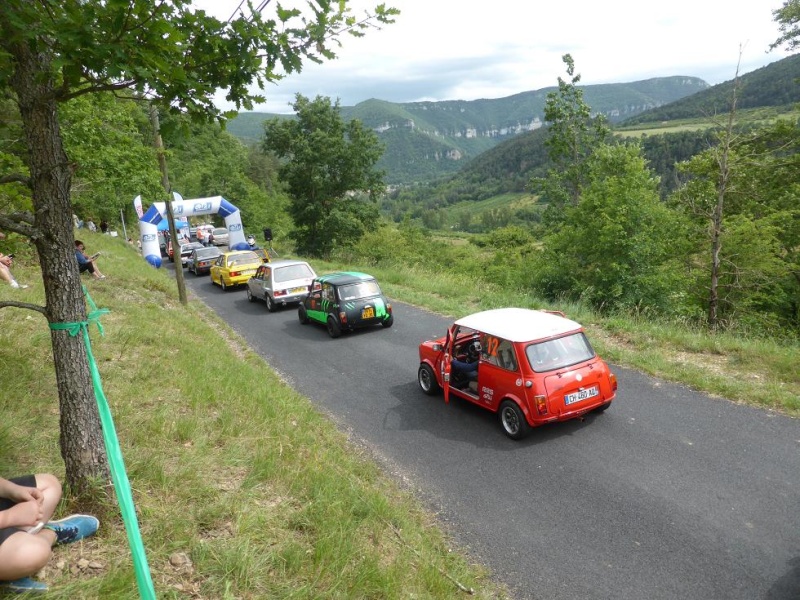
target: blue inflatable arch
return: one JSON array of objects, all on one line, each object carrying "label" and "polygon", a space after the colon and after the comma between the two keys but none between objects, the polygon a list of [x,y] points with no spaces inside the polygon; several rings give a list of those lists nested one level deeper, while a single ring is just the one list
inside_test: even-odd
[{"label": "blue inflatable arch", "polygon": [[[216,214],[223,216],[225,225],[229,232],[229,250],[245,250],[250,248],[245,239],[239,209],[221,196],[184,200],[178,193],[173,192],[172,212],[175,219],[183,219],[193,216]],[[157,234],[160,222],[167,218],[166,203],[153,203],[145,214],[141,214],[141,196],[137,196],[134,200],[134,204],[140,217],[139,223],[142,255],[148,263],[157,268],[162,265],[162,258]]]}]

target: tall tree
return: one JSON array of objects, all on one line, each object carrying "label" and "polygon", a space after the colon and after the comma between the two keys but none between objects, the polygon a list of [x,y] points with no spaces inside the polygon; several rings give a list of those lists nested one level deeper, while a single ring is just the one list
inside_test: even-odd
[{"label": "tall tree", "polygon": [[544,198],[551,213],[560,214],[564,206],[578,204],[582,188],[586,181],[586,163],[595,148],[610,136],[610,131],[602,115],[593,116],[591,109],[584,100],[582,88],[577,87],[581,76],[575,73],[574,61],[569,53],[561,57],[566,66],[569,82],[558,77],[558,90],[547,94],[544,112],[548,128],[548,137],[545,143],[551,160],[554,165],[544,180],[535,180],[534,185],[542,189]]},{"label": "tall tree", "polygon": [[[45,314],[50,323],[78,323],[86,321],[86,309],[74,254],[71,199],[72,163],[66,151],[59,121],[58,105],[89,93],[130,91],[159,103],[163,109],[205,119],[221,117],[213,96],[221,88],[236,107],[249,109],[265,98],[251,90],[299,69],[307,59],[317,62],[336,57],[333,49],[346,31],[360,36],[366,28],[391,21],[397,10],[380,5],[360,21],[350,12],[346,1],[316,0],[306,14],[276,5],[274,18],[265,18],[260,12],[238,13],[225,22],[194,8],[189,0],[134,0],[111,2],[103,0],[68,0],[58,3],[29,0],[6,0],[0,13],[0,92],[12,96],[18,107],[27,148],[27,172],[3,173],[0,183],[22,183],[31,189],[32,210],[0,215],[0,227],[28,236],[38,247],[47,307],[30,306]],[[68,484],[78,491],[89,489],[94,478],[108,479],[108,469],[85,349],[81,338],[53,328],[51,337],[61,413],[60,440]]]},{"label": "tall tree", "polygon": [[384,151],[376,134],[357,120],[343,121],[338,101],[333,105],[328,97],[318,97],[312,101],[298,94],[293,107],[298,119],[289,120],[276,118],[266,122],[262,149],[287,160],[281,168],[281,178],[287,185],[291,201],[290,211],[296,227],[294,235],[300,251],[317,256],[327,256],[334,248],[350,245],[358,240],[367,229],[374,227],[378,218],[376,199],[384,190],[383,173],[373,168]]},{"label": "tall tree", "polygon": [[564,226],[545,238],[543,252],[536,260],[534,267],[536,286],[555,299],[562,296],[585,299],[598,308],[609,310],[620,308],[631,309],[645,307],[665,312],[680,274],[672,263],[682,239],[680,218],[660,201],[657,179],[650,172],[637,144],[604,145],[596,148],[586,165],[586,178],[579,205],[566,207]]}]

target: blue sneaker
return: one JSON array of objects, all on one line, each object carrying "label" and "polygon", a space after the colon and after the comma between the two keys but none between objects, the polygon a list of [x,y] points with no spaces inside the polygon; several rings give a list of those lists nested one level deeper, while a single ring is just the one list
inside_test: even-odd
[{"label": "blue sneaker", "polygon": [[99,526],[99,521],[95,516],[76,514],[54,521],[49,521],[44,527],[56,532],[57,544],[68,544],[83,539],[92,535],[96,532]]},{"label": "blue sneaker", "polygon": [[43,593],[48,591],[48,586],[44,583],[33,579],[29,577],[25,577],[11,581],[0,581],[0,591],[5,591],[17,593]]}]

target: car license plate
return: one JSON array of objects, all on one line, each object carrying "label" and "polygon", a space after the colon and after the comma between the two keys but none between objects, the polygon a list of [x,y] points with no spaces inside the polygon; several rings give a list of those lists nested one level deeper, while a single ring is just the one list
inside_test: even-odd
[{"label": "car license plate", "polygon": [[251,270],[246,270],[242,271],[242,275],[253,275],[255,274],[255,270],[253,269],[249,269]]},{"label": "car license plate", "polygon": [[565,395],[565,405],[569,405],[578,402],[591,398],[599,394],[599,390],[597,386],[593,386],[592,388],[581,390],[577,392],[570,394]]},{"label": "car license plate", "polygon": [[368,306],[369,307],[365,307],[362,311],[362,319],[370,319],[375,317],[375,314],[374,307]]},{"label": "car license plate", "polygon": [[290,293],[300,293],[308,291],[308,287],[299,287],[291,288]]}]

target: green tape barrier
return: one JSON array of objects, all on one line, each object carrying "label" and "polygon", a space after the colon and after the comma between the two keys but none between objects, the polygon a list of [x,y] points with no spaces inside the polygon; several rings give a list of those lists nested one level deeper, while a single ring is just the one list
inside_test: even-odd
[{"label": "green tape barrier", "polygon": [[111,311],[107,309],[98,309],[88,292],[87,287],[81,286],[91,309],[87,316],[87,321],[75,323],[49,323],[50,328],[54,330],[65,330],[72,336],[82,333],[85,345],[103,432],[104,441],[110,467],[111,474],[132,553],[135,572],[140,598],[148,600],[155,600],[156,596],[139,528],[130,485],[125,468],[121,450],[108,403],[102,388],[99,371],[91,350],[88,328],[90,324],[95,323],[102,337],[104,333],[99,317]]}]

